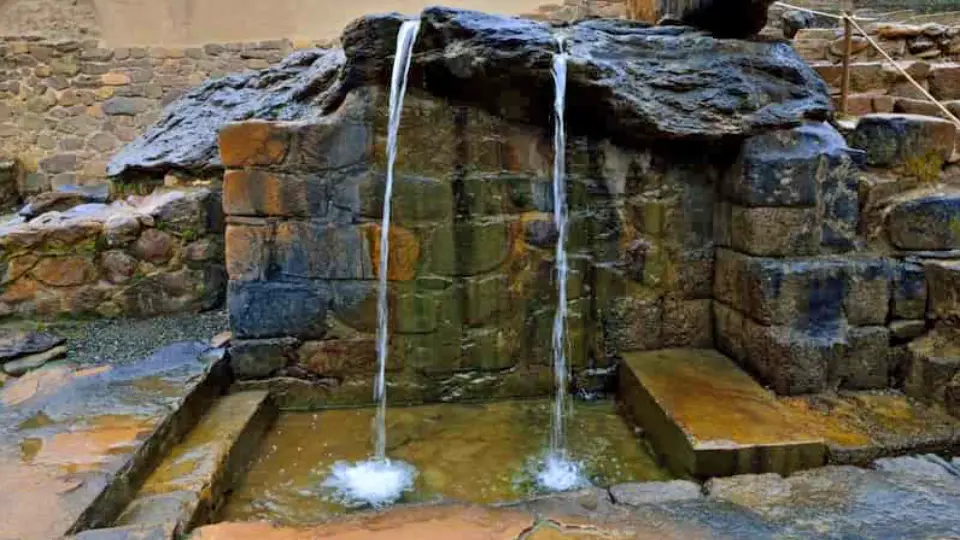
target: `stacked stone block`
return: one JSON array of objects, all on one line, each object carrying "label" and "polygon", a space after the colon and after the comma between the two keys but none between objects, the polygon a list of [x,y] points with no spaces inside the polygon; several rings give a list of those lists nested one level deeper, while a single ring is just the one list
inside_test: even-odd
[{"label": "stacked stone block", "polygon": [[746,140],[737,163],[720,186],[723,199],[717,207],[718,241],[714,286],[717,345],[780,394],[814,393],[837,388],[862,389],[887,387],[889,380],[890,330],[886,327],[890,303],[891,263],[884,257],[854,252],[860,248],[856,233],[859,216],[857,168],[843,138],[827,124],[809,124],[788,131],[765,134]]},{"label": "stacked stone block", "polygon": [[[557,234],[553,221],[551,134],[507,123],[476,109],[458,106],[410,92],[403,113],[393,195],[389,276],[391,396],[400,402],[547,395],[553,390],[551,333],[557,301],[554,256]],[[293,385],[310,384],[316,405],[369,402],[376,359],[376,293],[384,181],[387,107],[381,91],[355,92],[337,113],[311,124],[248,122],[227,126],[220,134],[221,157],[225,166],[224,195],[230,320],[235,339],[231,354],[240,378],[284,380]],[[570,205],[568,357],[583,390],[596,390],[608,385],[616,355],[626,350],[712,345],[711,277],[713,273],[713,169],[706,156],[692,164],[653,157],[653,151],[629,152],[602,141],[574,139],[568,147],[568,200]]]},{"label": "stacked stone block", "polygon": [[163,107],[189,88],[199,85],[209,78],[249,69],[262,69],[284,58],[295,48],[313,46],[317,43],[292,43],[288,39],[248,43],[210,44],[202,47],[176,48],[146,47],[102,48],[97,40],[77,41],[59,41],[25,38],[0,39],[0,155],[20,160],[22,168],[19,191],[25,196],[60,186],[104,182],[106,164],[112,154],[157,120]]},{"label": "stacked stone block", "polygon": [[60,316],[146,317],[168,313],[210,309],[221,304],[224,288],[222,225],[218,195],[205,187],[188,190],[165,191],[110,204],[85,204],[63,211],[51,211],[24,223],[8,224],[0,231],[1,263],[4,270],[0,291],[0,317],[50,318]]}]

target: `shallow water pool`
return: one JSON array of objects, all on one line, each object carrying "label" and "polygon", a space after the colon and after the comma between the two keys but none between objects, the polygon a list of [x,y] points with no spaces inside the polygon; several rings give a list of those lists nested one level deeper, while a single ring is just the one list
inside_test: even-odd
[{"label": "shallow water pool", "polygon": [[[394,408],[388,410],[388,457],[409,462],[419,469],[415,492],[407,493],[402,502],[448,500],[483,503],[513,501],[536,493],[533,476],[548,440],[551,402],[539,400]],[[220,519],[233,521],[268,520],[283,524],[309,523],[348,511],[322,485],[334,463],[341,460],[355,461],[368,458],[371,451],[371,425],[374,409],[282,413],[264,440],[260,455],[228,501]],[[568,447],[572,458],[581,461],[594,485],[604,486],[631,481],[656,481],[670,478],[669,473],[657,464],[648,446],[616,412],[612,401],[576,403],[568,428]]]}]

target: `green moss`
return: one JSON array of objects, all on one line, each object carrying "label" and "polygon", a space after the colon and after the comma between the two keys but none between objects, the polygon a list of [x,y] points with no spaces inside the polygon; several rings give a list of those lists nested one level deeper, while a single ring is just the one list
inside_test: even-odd
[{"label": "green moss", "polygon": [[917,179],[922,184],[935,184],[939,179],[944,163],[943,158],[935,152],[931,152],[925,156],[913,157],[907,159],[902,167],[902,173],[906,176]]}]

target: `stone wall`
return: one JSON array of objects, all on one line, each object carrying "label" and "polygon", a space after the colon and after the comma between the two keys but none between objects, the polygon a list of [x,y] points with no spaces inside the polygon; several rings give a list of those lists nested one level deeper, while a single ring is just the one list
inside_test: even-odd
[{"label": "stone wall", "polygon": [[[557,233],[552,221],[552,154],[549,132],[507,123],[473,108],[454,106],[415,92],[407,97],[401,129],[390,246],[391,396],[397,403],[548,395],[553,387],[551,336],[556,300],[554,253]],[[225,166],[224,203],[227,216],[226,241],[233,367],[242,379],[274,379],[246,384],[289,384],[281,394],[299,406],[369,402],[375,365],[376,281],[383,188],[386,103],[380,94],[354,102],[322,124],[240,123],[221,131],[221,153]],[[570,258],[568,355],[581,391],[604,390],[614,373],[615,357],[624,350],[713,346],[710,283],[713,272],[713,204],[716,170],[707,153],[679,143],[671,150],[648,148],[627,151],[603,141],[575,139],[569,143]]]},{"label": "stone wall", "polygon": [[[884,51],[896,60],[923,60],[929,62],[960,62],[960,26],[951,26],[934,23],[915,25],[876,22],[867,24],[862,22],[865,31],[878,43]],[[843,28],[812,28],[800,30],[794,38],[794,46],[804,59],[812,63],[830,62],[837,64],[841,63],[844,50]],[[881,55],[867,41],[863,36],[854,35],[852,39],[854,62],[884,61]]]},{"label": "stone wall", "polygon": [[[100,203],[77,204],[79,196],[65,193],[51,193],[44,197],[51,210],[26,222],[23,218],[0,228],[0,266],[4,271],[0,286],[0,317],[49,318],[60,316],[145,317],[167,313],[209,309],[221,304],[224,288],[222,225],[219,195],[204,186],[190,189],[162,190],[145,197],[133,197],[109,205]],[[64,211],[54,210],[58,205],[66,205]]]},{"label": "stone wall", "polygon": [[296,47],[316,46],[312,42],[295,44],[287,40],[250,43],[218,44],[189,48],[101,48],[96,40],[78,41],[9,40],[0,42],[0,157],[19,160],[20,193],[26,195],[42,192],[57,186],[106,182],[105,167],[110,156],[123,145],[131,141],[158,118],[163,107],[187,89],[200,84],[210,77],[219,77],[242,70],[263,68],[284,58]]}]

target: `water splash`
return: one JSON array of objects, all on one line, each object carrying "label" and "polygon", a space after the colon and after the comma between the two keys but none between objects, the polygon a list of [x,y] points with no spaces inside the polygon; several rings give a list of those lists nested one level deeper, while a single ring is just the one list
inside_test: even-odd
[{"label": "water splash", "polygon": [[552,491],[564,491],[588,484],[579,464],[569,459],[566,448],[566,412],[568,404],[568,370],[566,353],[567,285],[569,268],[566,246],[568,230],[568,210],[566,197],[565,150],[565,109],[568,55],[563,38],[558,36],[558,53],[553,57],[552,73],[555,87],[554,100],[554,153],[553,176],[554,222],[558,235],[555,254],[558,292],[558,302],[553,325],[552,343],[555,380],[555,395],[552,412],[549,453],[537,478],[541,486]]},{"label": "water splash", "polygon": [[338,503],[351,508],[369,506],[380,508],[392,504],[401,498],[405,492],[412,491],[418,473],[414,466],[402,461],[395,461],[384,458],[365,461],[356,463],[338,462],[332,466],[330,475],[323,483],[323,487],[333,490],[331,498]]},{"label": "water splash", "polygon": [[380,236],[377,308],[378,321],[377,332],[377,353],[378,369],[373,396],[377,404],[377,411],[373,424],[373,437],[374,455],[372,459],[354,464],[338,463],[331,470],[331,476],[324,482],[324,486],[335,490],[337,499],[345,505],[361,506],[366,504],[376,507],[388,505],[400,499],[405,492],[411,490],[417,474],[415,467],[402,461],[390,460],[386,457],[386,365],[388,358],[388,308],[389,236],[391,217],[391,204],[399,126],[413,49],[420,26],[420,20],[404,21],[399,30],[392,74],[389,108],[387,152],[387,169]]}]

